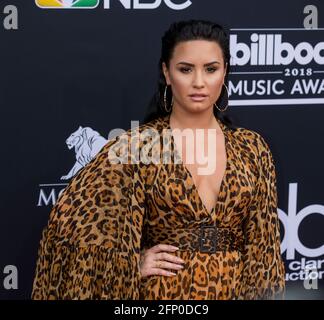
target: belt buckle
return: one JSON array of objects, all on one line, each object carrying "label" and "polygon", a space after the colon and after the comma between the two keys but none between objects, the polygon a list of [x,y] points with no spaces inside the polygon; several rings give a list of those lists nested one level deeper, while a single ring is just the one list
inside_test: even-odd
[{"label": "belt buckle", "polygon": [[209,253],[215,253],[216,251],[216,231],[217,227],[215,226],[201,226],[200,230],[199,239],[199,248],[200,252]]}]

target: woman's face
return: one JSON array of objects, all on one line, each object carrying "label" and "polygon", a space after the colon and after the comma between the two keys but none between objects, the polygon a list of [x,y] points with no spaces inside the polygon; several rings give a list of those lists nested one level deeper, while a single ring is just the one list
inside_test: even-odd
[{"label": "woman's face", "polygon": [[[213,107],[213,105],[219,98],[226,73],[226,66],[223,59],[222,50],[218,43],[213,41],[199,40],[180,42],[174,49],[173,55],[170,61],[169,70],[163,61],[162,67],[167,84],[171,85],[174,102],[173,108],[182,108],[189,112],[201,112]],[[205,97],[192,97],[193,94],[201,94]]]}]

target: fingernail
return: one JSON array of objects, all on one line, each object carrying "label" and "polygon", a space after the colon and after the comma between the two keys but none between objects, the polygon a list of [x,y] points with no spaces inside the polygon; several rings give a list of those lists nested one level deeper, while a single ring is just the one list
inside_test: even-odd
[{"label": "fingernail", "polygon": [[180,248],[173,246],[172,245],[172,249],[177,250]]},{"label": "fingernail", "polygon": [[169,275],[176,275],[176,273],[170,272],[169,271]]}]

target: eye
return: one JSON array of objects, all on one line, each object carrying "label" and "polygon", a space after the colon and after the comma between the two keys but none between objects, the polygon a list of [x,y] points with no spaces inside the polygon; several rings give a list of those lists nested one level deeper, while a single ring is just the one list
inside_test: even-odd
[{"label": "eye", "polygon": [[180,71],[184,73],[187,73],[192,69],[187,67],[182,67],[181,69],[180,67]]},{"label": "eye", "polygon": [[209,73],[212,73],[216,71],[218,69],[214,67],[208,67],[207,69]]}]

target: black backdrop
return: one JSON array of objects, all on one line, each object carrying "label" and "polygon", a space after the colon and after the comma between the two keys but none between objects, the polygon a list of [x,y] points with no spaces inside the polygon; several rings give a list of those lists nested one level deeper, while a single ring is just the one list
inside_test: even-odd
[{"label": "black backdrop", "polygon": [[[243,48],[244,52],[236,52],[237,58],[232,69],[230,88],[231,96],[230,113],[238,125],[260,132],[269,143],[276,163],[279,201],[278,210],[281,220],[283,258],[286,262],[287,280],[287,299],[324,299],[324,215],[323,172],[324,155],[322,139],[324,132],[323,122],[324,116],[324,29],[304,30],[304,7],[310,3],[318,7],[319,27],[324,25],[324,1],[259,1],[255,0],[235,1],[192,0],[190,6],[182,10],[175,10],[167,6],[168,1],[146,0],[139,3],[162,3],[156,9],[125,9],[120,1],[111,0],[110,8],[105,8],[102,0],[95,9],[41,9],[32,1],[5,0],[0,2],[0,13],[6,5],[16,5],[18,9],[18,30],[6,30],[0,23],[0,68],[1,152],[0,295],[1,299],[29,299],[41,232],[47,221],[50,209],[67,181],[60,178],[68,173],[75,163],[75,151],[66,147],[65,139],[80,126],[91,128],[107,139],[109,131],[115,128],[130,129],[131,120],[142,120],[149,100],[156,87],[160,42],[163,33],[173,21],[192,18],[210,19],[223,24],[230,29],[232,50]],[[5,282],[7,275],[4,267],[14,265],[18,271],[18,289],[6,289]],[[318,289],[308,289],[301,273],[306,265],[317,268],[312,273],[316,279],[311,283]],[[243,65],[237,63],[244,54],[253,56],[251,42],[258,45],[255,61],[250,60]],[[290,61],[281,63],[271,58],[270,50],[276,58],[287,56],[278,49],[285,47],[284,43],[288,43],[288,56],[292,54]],[[262,92],[263,81],[268,81],[277,91]],[[250,93],[254,81],[258,81],[259,92]],[[262,46],[267,42],[266,59]],[[183,0],[172,0],[176,4],[187,2]],[[313,85],[313,90],[307,90],[306,85]]]}]

